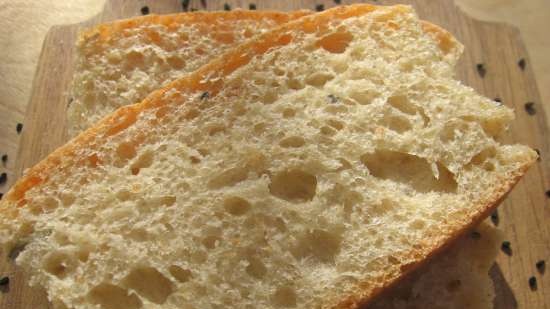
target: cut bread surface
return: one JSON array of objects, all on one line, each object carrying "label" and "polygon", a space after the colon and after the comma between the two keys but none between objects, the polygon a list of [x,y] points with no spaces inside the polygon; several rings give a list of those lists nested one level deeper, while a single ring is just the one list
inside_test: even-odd
[{"label": "cut bread surface", "polygon": [[[16,261],[32,273],[32,283],[44,286],[52,302],[72,308],[211,308],[225,306],[240,308],[352,308],[365,303],[488,213],[536,159],[535,151],[521,145],[501,145],[494,139],[514,117],[509,109],[479,95],[452,78],[453,64],[461,48],[452,37],[431,35],[409,6],[356,5],[336,8],[289,22],[240,46],[189,75],[148,96],[142,103],[119,109],[36,165],[16,184],[1,203],[0,238],[7,247],[23,242],[28,243]],[[455,42],[448,50],[442,42]]]},{"label": "cut bread surface", "polygon": [[68,110],[68,130],[70,136],[75,136],[121,106],[132,104],[143,100],[148,94],[164,85],[197,69],[213,58],[248,39],[273,27],[308,14],[307,10],[288,13],[269,11],[246,11],[236,10],[229,12],[205,12],[183,13],[171,15],[151,15],[99,25],[82,33],[76,46],[77,56],[75,63],[75,72],[70,92],[72,100]]}]

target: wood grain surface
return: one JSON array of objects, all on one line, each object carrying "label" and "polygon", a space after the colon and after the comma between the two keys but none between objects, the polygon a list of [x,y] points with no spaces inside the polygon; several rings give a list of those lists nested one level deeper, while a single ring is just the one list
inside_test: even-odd
[{"label": "wood grain surface", "polygon": [[[528,173],[499,208],[499,227],[504,231],[512,249],[512,255],[500,254],[491,272],[498,294],[495,308],[550,309],[550,275],[537,272],[535,262],[544,259],[550,264],[550,202],[545,193],[550,187],[550,143],[548,139],[548,124],[530,66],[526,66],[524,70],[518,66],[518,61],[523,58],[529,63],[528,56],[517,30],[507,25],[486,23],[471,19],[458,10],[451,0],[413,0],[391,1],[369,1],[376,4],[408,3],[414,6],[421,18],[440,25],[453,33],[467,48],[457,67],[457,77],[481,93],[491,98],[498,98],[506,105],[514,109],[517,116],[508,133],[503,138],[503,142],[527,144],[539,151],[542,158]],[[139,1],[131,0],[110,0],[101,14],[82,24],[52,27],[45,39],[33,85],[33,89],[26,113],[25,124],[17,157],[15,174],[20,175],[24,169],[30,167],[64,142],[67,138],[65,124],[66,107],[69,101],[67,90],[72,76],[73,48],[78,30],[104,21],[140,15],[141,8],[147,4],[151,13],[163,14],[182,11],[182,1],[174,0]],[[0,308],[13,309],[33,309],[50,308],[43,291],[27,287],[24,275],[14,267],[12,262],[1,260],[0,273],[10,275],[10,292],[0,297]],[[325,9],[334,6],[334,1],[315,1],[311,0],[295,1],[264,0],[256,3],[258,9],[292,10],[305,8],[314,10],[322,3]],[[233,8],[248,8],[249,1],[206,1],[206,8],[198,1],[191,0],[187,8],[219,10],[227,3]],[[532,290],[528,283],[530,276],[536,276],[538,289]],[[483,78],[477,68],[477,64],[482,64],[485,72]],[[528,113],[525,107],[526,102],[534,102]],[[341,1],[345,5],[353,1]]]}]

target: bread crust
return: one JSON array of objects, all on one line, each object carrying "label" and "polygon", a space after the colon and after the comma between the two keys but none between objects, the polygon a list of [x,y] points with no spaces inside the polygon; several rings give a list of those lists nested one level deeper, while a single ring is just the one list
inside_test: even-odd
[{"label": "bread crust", "polygon": [[[212,61],[186,77],[173,82],[151,94],[140,103],[120,108],[55,151],[28,171],[5,196],[0,205],[0,212],[10,218],[17,218],[17,208],[26,205],[25,192],[31,188],[47,181],[50,174],[65,170],[68,166],[63,166],[63,158],[71,157],[74,164],[89,164],[88,158],[76,158],[79,149],[94,148],[95,145],[107,142],[109,137],[131,126],[143,111],[174,103],[164,99],[165,93],[171,89],[176,89],[180,92],[200,92],[207,91],[214,96],[223,85],[222,79],[208,79],[215,71],[224,77],[245,64],[253,57],[261,55],[271,48],[289,43],[285,33],[295,31],[309,31],[314,27],[334,19],[343,19],[368,14],[383,7],[365,4],[339,7],[291,21],[236,48],[219,58]],[[418,249],[407,254],[402,258],[413,258],[415,262],[401,268],[399,272],[388,274],[375,285],[370,282],[358,283],[358,289],[350,295],[329,302],[334,308],[347,309],[357,308],[370,302],[384,290],[396,284],[400,278],[424,264],[428,259],[437,254],[490,213],[536,159],[531,159],[503,180],[501,185],[488,197],[478,202],[483,206],[468,214],[466,222],[457,222],[446,230],[445,241],[439,242],[428,240]],[[459,44],[450,33],[432,24],[423,22],[424,30],[432,35],[438,41],[438,45],[443,53],[459,53]],[[110,38],[111,30],[100,27],[96,29],[104,39]],[[404,6],[399,5],[384,9],[396,13],[408,9]],[[118,27],[128,27],[135,24],[132,20],[118,22]],[[159,16],[144,17],[144,21],[164,20]],[[240,14],[250,14],[243,12],[235,12],[236,16]],[[83,35],[97,35],[91,32]]]}]

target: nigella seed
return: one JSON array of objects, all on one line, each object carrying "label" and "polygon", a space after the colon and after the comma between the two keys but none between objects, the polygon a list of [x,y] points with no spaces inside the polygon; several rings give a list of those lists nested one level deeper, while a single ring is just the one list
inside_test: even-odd
[{"label": "nigella seed", "polygon": [[8,161],[8,156],[9,155],[5,154],[3,155],[2,155],[1,159],[4,164]]},{"label": "nigella seed", "polygon": [[4,173],[0,174],[0,185],[2,185],[6,183],[7,179],[7,175],[4,171]]},{"label": "nigella seed", "polygon": [[147,15],[151,12],[150,11],[148,6],[143,6],[141,9],[141,14],[143,15]]},{"label": "nigella seed", "polygon": [[541,154],[539,149],[533,149],[536,151],[538,158],[537,156],[537,161],[541,161]]},{"label": "nigella seed", "polygon": [[329,101],[329,103],[336,104],[334,103],[338,103],[339,99],[338,97],[332,94],[329,94],[327,97]]},{"label": "nigella seed", "polygon": [[498,97],[497,97],[493,100],[499,103],[502,103],[501,99]]},{"label": "nigella seed", "polygon": [[501,250],[506,254],[509,256],[513,255],[512,254],[512,252],[511,243],[508,241],[503,241],[501,245]]},{"label": "nigella seed", "polygon": [[524,58],[522,58],[518,61],[518,65],[522,71],[525,70],[526,64],[526,62]]},{"label": "nigella seed", "polygon": [[205,100],[209,98],[209,93],[207,92],[203,92],[200,97],[200,100]]},{"label": "nigella seed", "polygon": [[190,0],[183,0],[181,1],[182,7],[182,8],[184,11],[188,11]]},{"label": "nigella seed", "polygon": [[10,282],[9,277],[5,276],[5,277],[0,278],[0,286],[7,286],[9,283]]},{"label": "nigella seed", "polygon": [[498,226],[500,220],[499,219],[499,215],[497,210],[496,210],[491,214],[490,218],[492,223],[496,226]]},{"label": "nigella seed", "polygon": [[17,123],[16,128],[16,130],[18,134],[21,133],[21,132],[23,128],[23,124],[21,123]]},{"label": "nigella seed", "polygon": [[547,190],[545,193],[548,199],[549,197],[550,199],[550,190]]},{"label": "nigella seed", "polygon": [[486,73],[486,69],[484,65],[485,64],[480,63],[479,62],[476,66],[477,71],[480,77],[483,78],[484,78],[484,77]]},{"label": "nigella seed", "polygon": [[227,3],[224,3],[224,10],[226,11],[230,11],[231,10],[231,6]]},{"label": "nigella seed", "polygon": [[475,231],[471,233],[471,237],[474,239],[479,239],[481,238],[481,234],[479,232]]},{"label": "nigella seed", "polygon": [[540,274],[544,274],[545,272],[546,265],[544,260],[540,260],[535,264],[537,269]]},{"label": "nigella seed", "polygon": [[318,12],[320,12],[324,10],[324,5],[322,4],[318,4],[317,6],[316,4],[315,10]]},{"label": "nigella seed", "polygon": [[528,102],[524,104],[525,111],[531,116],[536,114],[535,103],[533,102]]},{"label": "nigella seed", "polygon": [[256,10],[257,9],[256,4],[252,3],[250,3],[249,6],[249,10]]},{"label": "nigella seed", "polygon": [[537,281],[535,277],[533,276],[531,277],[530,277],[528,281],[529,283],[530,288],[532,291],[536,291],[537,289]]}]

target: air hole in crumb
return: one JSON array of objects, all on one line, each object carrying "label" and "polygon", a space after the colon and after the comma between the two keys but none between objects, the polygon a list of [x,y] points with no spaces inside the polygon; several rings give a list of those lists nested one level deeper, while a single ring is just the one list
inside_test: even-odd
[{"label": "air hole in crumb", "polygon": [[320,128],[320,132],[324,135],[328,136],[332,136],[336,134],[336,130],[335,130],[329,126],[324,126]]},{"label": "air hole in crumb", "polygon": [[477,154],[471,159],[470,163],[476,165],[480,165],[487,161],[488,159],[493,158],[496,156],[496,151],[495,147],[488,147]]},{"label": "air hole in crumb", "polygon": [[275,292],[272,297],[272,301],[276,306],[283,307],[296,307],[297,297],[295,292],[293,288],[289,287],[279,287]]},{"label": "air hole in crumb", "polygon": [[358,103],[362,105],[367,105],[369,104],[378,97],[381,96],[379,95],[381,94],[374,90],[370,89],[355,89],[350,92],[350,93],[349,97]]},{"label": "air hole in crumb", "polygon": [[388,99],[388,103],[393,107],[406,114],[411,115],[415,115],[417,110],[416,107],[409,102],[406,96],[398,95],[387,98]]},{"label": "air hole in crumb", "polygon": [[216,248],[219,243],[221,242],[221,238],[216,236],[211,236],[213,235],[205,237],[202,241],[202,244],[208,249],[212,249]]},{"label": "air hole in crumb", "polygon": [[289,108],[285,108],[282,113],[283,117],[286,118],[291,118],[295,116],[296,112],[294,109]]},{"label": "air hole in crumb", "polygon": [[192,274],[190,270],[184,269],[176,265],[171,265],[168,270],[169,270],[170,274],[178,281],[182,283],[189,281],[189,280],[192,276]]},{"label": "air hole in crumb", "polygon": [[267,273],[267,269],[263,262],[259,259],[254,257],[248,257],[247,260],[249,264],[246,268],[246,273],[255,278],[259,279],[263,278],[266,274]]},{"label": "air hole in crumb", "polygon": [[290,148],[298,148],[303,146],[304,145],[305,145],[305,139],[299,136],[291,136],[283,139],[279,142],[279,144],[281,147]]},{"label": "air hole in crumb", "polygon": [[153,157],[154,155],[152,151],[148,150],[143,153],[131,164],[130,169],[133,175],[138,175],[141,169],[146,168],[152,165],[153,161]]},{"label": "air hole in crumb", "polygon": [[350,162],[343,158],[338,158],[338,162],[339,161],[341,165],[337,170],[338,171],[347,170],[345,169],[350,169],[352,166]]},{"label": "air hole in crumb", "polygon": [[238,216],[245,214],[251,207],[251,205],[247,200],[240,197],[234,196],[230,196],[232,197],[227,197],[223,202],[224,209],[229,213],[233,215]]},{"label": "air hole in crumb", "polygon": [[194,108],[190,108],[184,115],[184,119],[189,120],[191,120],[199,116],[200,112],[198,109]]},{"label": "air hole in crumb", "polygon": [[288,88],[295,90],[299,90],[305,87],[304,86],[304,85],[300,80],[292,78],[286,81]]},{"label": "air hole in crumb", "polygon": [[247,169],[240,167],[234,167],[236,168],[231,168],[224,171],[212,178],[208,183],[208,187],[212,189],[218,189],[227,186],[232,186],[246,179],[247,179],[248,173]]},{"label": "air hole in crumb", "polygon": [[396,265],[400,263],[400,261],[395,257],[391,255],[389,256],[388,257],[388,262],[391,264]]},{"label": "air hole in crumb", "polygon": [[338,120],[333,119],[329,119],[328,121],[327,119],[327,124],[333,128],[337,130],[340,130],[344,128],[344,123]]},{"label": "air hole in crumb", "polygon": [[408,225],[413,229],[416,230],[423,230],[425,228],[426,224],[426,222],[422,220],[418,219],[414,220]]},{"label": "air hole in crumb", "polygon": [[411,130],[412,126],[408,119],[404,117],[395,115],[391,115],[384,117],[381,122],[381,124],[386,126],[391,130],[401,134]]},{"label": "air hole in crumb", "polygon": [[345,31],[341,31],[327,35],[322,38],[316,42],[316,47],[321,47],[327,51],[333,53],[343,53],[347,48],[350,42],[352,41],[353,37],[350,33]]},{"label": "air hole in crumb", "polygon": [[389,212],[397,206],[392,200],[388,199],[383,199],[378,203],[374,203],[369,210],[369,212],[373,215],[380,216],[385,214]]},{"label": "air hole in crumb", "polygon": [[123,142],[119,144],[117,148],[116,153],[120,158],[124,160],[128,160],[134,158],[136,155],[136,148],[134,144],[126,142]]},{"label": "air hole in crumb", "polygon": [[438,163],[439,177],[437,178],[433,175],[431,167],[427,160],[411,154],[386,150],[378,150],[374,153],[370,154],[365,154],[360,157],[361,162],[366,165],[370,172],[374,177],[391,180],[397,182],[406,184],[410,186],[415,190],[424,193],[432,191],[443,192],[456,192],[457,184],[452,173],[444,166]]},{"label": "air hole in crumb", "polygon": [[136,291],[141,296],[156,304],[162,304],[165,302],[169,295],[173,293],[173,283],[156,269],[151,267],[139,267],[130,272],[123,281],[127,287]]},{"label": "air hole in crumb", "polygon": [[339,253],[342,240],[342,237],[338,234],[319,229],[315,229],[307,232],[300,237],[297,242],[291,250],[294,257],[298,259],[311,258],[319,262],[330,263],[334,262],[335,256]]},{"label": "air hole in crumb", "polygon": [[264,133],[266,128],[266,124],[264,123],[258,123],[254,125],[253,130],[255,134],[260,134]]},{"label": "air hole in crumb", "polygon": [[271,90],[267,90],[261,99],[262,103],[266,104],[270,104],[274,103],[277,99],[278,98],[278,94],[275,91]]},{"label": "air hole in crumb", "polygon": [[53,275],[61,279],[65,278],[66,276],[76,268],[76,261],[66,253],[62,252],[51,252],[45,256],[43,263],[44,270]]},{"label": "air hole in crumb", "polygon": [[316,193],[317,180],[314,175],[298,169],[290,169],[278,173],[271,177],[271,181],[269,188],[271,194],[281,199],[292,202],[305,202],[313,199]]},{"label": "air hole in crumb", "polygon": [[129,293],[129,291],[125,289],[118,286],[106,283],[102,283],[91,290],[88,295],[90,299],[91,303],[95,304],[100,305],[102,309],[138,309],[142,307],[142,303],[140,299],[133,293]]},{"label": "air hole in crumb", "polygon": [[316,87],[321,87],[327,82],[333,79],[334,75],[328,73],[320,72],[315,72],[317,73],[313,73],[308,76],[307,76],[305,80],[306,84]]},{"label": "air hole in crumb", "polygon": [[223,124],[219,124],[211,124],[206,127],[207,134],[211,136],[224,131],[225,130],[225,126]]}]

